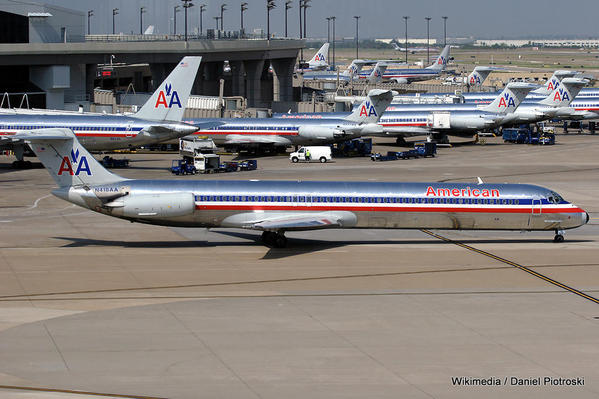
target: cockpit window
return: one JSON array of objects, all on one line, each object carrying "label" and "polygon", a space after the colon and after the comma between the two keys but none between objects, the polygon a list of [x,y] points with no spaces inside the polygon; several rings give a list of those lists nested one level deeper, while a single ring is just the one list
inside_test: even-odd
[{"label": "cockpit window", "polygon": [[555,192],[551,192],[547,198],[550,203],[558,204],[564,201],[562,197],[558,194]]}]

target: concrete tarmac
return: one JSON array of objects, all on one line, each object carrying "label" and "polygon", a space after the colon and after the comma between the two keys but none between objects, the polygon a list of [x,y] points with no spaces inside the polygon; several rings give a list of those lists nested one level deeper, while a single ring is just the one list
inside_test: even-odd
[{"label": "concrete tarmac", "polygon": [[[487,138],[484,145],[463,144],[441,149],[435,158],[375,163],[366,158],[339,159],[329,164],[291,164],[286,157],[260,157],[257,171],[227,174],[174,177],[168,171],[173,154],[128,154],[132,168],[114,171],[127,177],[194,179],[279,179],[395,181],[470,181],[531,183],[548,187],[590,212],[590,224],[567,232],[564,243],[552,243],[553,233],[433,231],[455,242],[447,242],[418,230],[339,230],[289,233],[289,248],[272,250],[258,243],[259,233],[229,229],[181,229],[134,224],[88,211],[49,195],[54,183],[44,169],[10,170],[8,156],[0,159],[0,398],[89,398],[93,397],[162,398],[475,398],[484,397],[593,398],[599,396],[598,304],[517,267],[521,266],[591,297],[599,298],[599,207],[598,138],[590,135],[557,135],[557,145],[545,147],[503,144],[499,138]],[[397,148],[390,139],[380,139],[376,151]]]}]

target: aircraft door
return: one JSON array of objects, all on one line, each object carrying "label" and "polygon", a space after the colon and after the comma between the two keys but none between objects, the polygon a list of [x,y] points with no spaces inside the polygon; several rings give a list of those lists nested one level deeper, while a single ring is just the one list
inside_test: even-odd
[{"label": "aircraft door", "polygon": [[127,124],[126,129],[126,137],[133,137],[134,135],[131,129],[132,129],[131,124]]},{"label": "aircraft door", "polygon": [[534,216],[538,216],[542,214],[542,204],[540,199],[536,198],[535,197],[532,201],[532,203],[531,214]]}]

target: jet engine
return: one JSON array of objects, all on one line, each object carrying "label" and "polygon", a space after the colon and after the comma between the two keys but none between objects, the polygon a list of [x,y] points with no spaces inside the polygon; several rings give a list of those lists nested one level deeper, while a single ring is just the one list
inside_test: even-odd
[{"label": "jet engine", "polygon": [[464,130],[480,130],[493,127],[495,126],[496,122],[493,118],[490,118],[479,115],[459,115],[451,114],[450,119],[450,125],[451,129]]},{"label": "jet engine", "polygon": [[330,127],[326,127],[314,125],[315,126],[301,126],[298,131],[298,135],[303,138],[316,141],[319,140],[327,140],[329,141],[343,138],[346,134],[342,129],[338,128]]},{"label": "jet engine", "polygon": [[399,84],[407,84],[410,82],[405,78],[391,78],[391,82],[392,81]]},{"label": "jet engine", "polygon": [[194,195],[189,192],[179,192],[177,193],[137,194],[132,194],[121,197],[111,202],[104,204],[104,207],[112,209],[112,215],[133,218],[145,219],[152,218],[169,218],[190,215],[195,211],[195,202]]}]

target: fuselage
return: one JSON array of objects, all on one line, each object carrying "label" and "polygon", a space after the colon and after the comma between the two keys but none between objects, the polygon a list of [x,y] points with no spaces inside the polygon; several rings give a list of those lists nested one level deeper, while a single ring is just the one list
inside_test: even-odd
[{"label": "fuselage", "polygon": [[[439,76],[442,71],[439,70],[423,68],[419,69],[399,68],[401,69],[388,69],[383,73],[382,80],[402,80],[404,79],[409,82],[414,81],[420,81],[433,79]],[[359,79],[366,79],[370,75],[370,71],[362,71],[359,75]]]},{"label": "fuselage", "polygon": [[[85,114],[70,113],[66,114],[45,114],[37,113],[24,115],[14,114],[0,114],[0,135],[12,135],[19,131],[49,128],[69,128],[74,132],[80,142],[89,150],[107,150],[140,146],[158,142],[185,135],[180,133],[192,133],[195,129],[191,126],[179,122],[157,121],[151,121],[137,118],[133,116],[119,115]],[[152,127],[161,127],[160,136],[152,131]]]},{"label": "fuselage", "polygon": [[[433,229],[560,230],[574,228],[587,223],[588,215],[584,210],[566,201],[554,191],[539,186],[520,184],[415,183],[329,182],[295,181],[176,181],[126,180],[118,183],[95,186],[89,190],[72,187],[53,191],[57,196],[98,212],[134,221],[153,224],[190,227],[242,227],[258,219],[329,214],[343,220],[340,227],[347,228]],[[166,198],[170,195],[180,196],[187,205],[176,208],[159,204],[160,198]],[[111,195],[125,204],[120,207],[108,208],[102,206]],[[155,198],[156,203],[151,201],[135,202],[139,197],[144,198]],[[133,201],[127,211],[127,200]]]},{"label": "fuselage", "polygon": [[[337,129],[341,126],[356,126],[357,124],[339,118],[321,119],[308,119],[302,118],[296,119],[291,118],[236,118],[214,119],[224,124],[213,128],[197,130],[194,135],[210,138],[218,145],[225,145],[245,141],[249,144],[266,144],[270,143],[281,146],[334,143],[349,138]],[[190,119],[186,121],[192,124],[210,122],[212,119]]]}]

